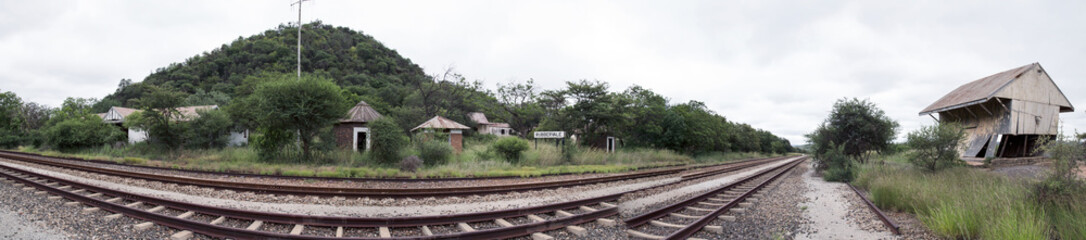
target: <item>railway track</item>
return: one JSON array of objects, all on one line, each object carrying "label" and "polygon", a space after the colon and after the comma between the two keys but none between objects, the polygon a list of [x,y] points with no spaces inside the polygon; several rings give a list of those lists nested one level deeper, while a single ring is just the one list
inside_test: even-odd
[{"label": "railway track", "polygon": [[729,220],[735,217],[722,215],[730,211],[744,211],[736,206],[744,207],[758,200],[756,195],[758,191],[807,159],[807,156],[772,168],[763,170],[734,182],[676,203],[626,219],[627,231],[628,235],[633,238],[650,239],[693,239],[694,234],[703,230],[718,233],[724,231],[722,226],[708,226],[711,222],[717,219]]},{"label": "railway track", "polygon": [[[238,191],[273,194],[304,196],[337,197],[403,198],[416,198],[482,195],[577,186],[677,174],[687,170],[687,168],[674,168],[653,170],[635,173],[599,177],[491,186],[448,187],[436,188],[396,188],[321,187],[277,184],[267,184],[209,179],[182,176],[164,175],[142,172],[121,170],[107,167],[98,167],[61,161],[44,156],[0,151],[0,157],[18,161],[106,175],[193,186]],[[708,166],[699,166],[705,170],[682,176],[682,180],[702,178],[782,159],[786,157],[778,157],[731,162]]]},{"label": "railway track", "polygon": [[[616,221],[608,218],[618,214],[617,201],[622,195],[641,190],[636,190],[586,199],[531,207],[476,213],[432,216],[377,218],[302,215],[260,212],[217,207],[176,201],[104,188],[49,176],[12,167],[0,165],[0,177],[38,195],[51,194],[50,199],[67,199],[65,205],[74,206],[83,206],[83,213],[108,212],[102,219],[114,219],[126,216],[148,222],[133,225],[134,229],[146,229],[156,224],[180,230],[173,236],[183,240],[197,233],[213,237],[239,239],[478,239],[500,239],[530,236],[534,239],[550,239],[542,232],[561,229],[583,237],[587,230],[576,225],[594,221],[602,225],[613,225]],[[686,175],[686,180],[701,178],[708,172],[722,173],[779,160],[775,158],[747,162],[742,166],[718,167]]]},{"label": "railway track", "polygon": [[[576,234],[585,230],[575,225],[593,221],[603,224],[614,224],[614,220],[605,219],[618,214],[617,207],[614,203],[622,194],[617,194],[541,206],[479,213],[414,217],[372,218],[300,215],[249,211],[208,206],[164,199],[108,189],[52,177],[5,166],[0,166],[0,176],[27,191],[38,189],[35,194],[52,194],[51,199],[70,199],[65,205],[74,206],[84,206],[83,213],[103,211],[112,213],[101,218],[114,219],[124,216],[149,221],[135,225],[134,229],[145,229],[157,224],[182,230],[173,235],[178,238],[186,238],[198,233],[217,238],[246,239],[504,239],[531,235],[537,239],[547,239],[541,232],[564,228]],[[276,230],[290,229],[289,232]]]},{"label": "railway track", "polygon": [[[164,167],[125,164],[111,161],[70,157],[48,156],[40,154],[8,150],[0,150],[0,156],[7,156],[16,155],[34,157],[39,157],[83,163],[96,164],[106,166],[126,167],[154,171],[168,171],[193,174],[226,175],[240,177],[278,179],[297,180],[345,181],[361,181],[410,182],[429,182],[487,180],[499,179],[522,178],[517,176],[470,177],[444,177],[422,178],[395,177],[377,178],[359,178],[337,177],[305,176],[281,175],[275,175],[251,173],[242,171],[210,171],[186,168]],[[688,169],[689,167],[684,164],[671,164],[669,165],[654,166],[639,168],[636,170]],[[556,174],[544,174],[539,176],[552,176],[573,175],[579,173],[560,173]]]}]

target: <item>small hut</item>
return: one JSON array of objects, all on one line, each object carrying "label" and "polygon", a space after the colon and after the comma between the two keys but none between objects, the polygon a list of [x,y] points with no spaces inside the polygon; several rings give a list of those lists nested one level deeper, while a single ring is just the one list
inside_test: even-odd
[{"label": "small hut", "polygon": [[500,136],[508,136],[512,135],[513,131],[508,123],[500,123],[490,122],[484,113],[478,112],[473,112],[468,114],[468,119],[476,124],[475,131],[477,133],[484,134],[488,134]]},{"label": "small hut", "polygon": [[365,151],[369,149],[371,145],[369,136],[370,132],[367,123],[371,122],[383,116],[371,107],[365,101],[361,101],[348,111],[346,118],[342,119],[334,125],[333,130],[337,144],[341,148],[350,148],[355,151]]},{"label": "small hut", "polygon": [[418,130],[433,131],[441,131],[449,134],[448,142],[458,153],[462,151],[463,145],[463,130],[471,129],[464,125],[440,116],[436,116],[412,129],[411,132],[417,132]]},{"label": "small hut", "polygon": [[975,161],[990,158],[1020,162],[1017,158],[1025,158],[1038,157],[1035,141],[1040,138],[1058,135],[1059,113],[1075,111],[1068,99],[1049,76],[1039,63],[1032,63],[970,82],[955,89],[920,112],[919,115],[928,115],[940,122],[957,122],[963,125],[966,136],[959,149],[962,159]]}]

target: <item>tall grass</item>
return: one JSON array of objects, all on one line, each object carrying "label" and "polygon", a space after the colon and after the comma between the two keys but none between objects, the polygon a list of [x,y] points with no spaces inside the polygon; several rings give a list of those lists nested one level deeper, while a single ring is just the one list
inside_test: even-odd
[{"label": "tall grass", "polygon": [[1047,239],[1054,236],[1063,239],[1083,239],[1086,235],[1086,207],[1076,207],[1086,205],[1086,198],[1078,198],[1070,204],[1058,206],[1037,201],[1031,193],[1035,183],[1024,180],[1011,179],[1001,175],[977,169],[958,167],[932,173],[920,170],[891,160],[881,164],[864,164],[854,184],[867,189],[873,202],[881,208],[914,213],[933,232],[943,237],[957,239]]}]

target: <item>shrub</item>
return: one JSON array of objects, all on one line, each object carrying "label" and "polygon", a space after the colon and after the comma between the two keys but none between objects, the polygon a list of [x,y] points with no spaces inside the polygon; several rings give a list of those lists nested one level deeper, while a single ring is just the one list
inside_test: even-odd
[{"label": "shrub", "polygon": [[957,147],[963,136],[960,125],[953,123],[942,123],[932,126],[926,126],[916,131],[909,133],[907,137],[907,145],[913,149],[910,160],[916,166],[932,171],[940,170],[949,166],[953,166],[958,159]]},{"label": "shrub", "polygon": [[433,166],[442,165],[446,163],[453,153],[453,149],[447,142],[434,140],[424,141],[417,144],[419,154],[426,166]]},{"label": "shrub", "polygon": [[491,147],[498,155],[510,162],[515,163],[520,161],[523,152],[529,148],[529,144],[527,140],[522,139],[514,137],[507,137],[498,140],[493,143]]},{"label": "shrub", "polygon": [[843,146],[836,146],[831,142],[827,151],[821,155],[821,158],[815,161],[825,170],[822,171],[823,179],[827,181],[846,182],[852,181],[854,179],[855,175],[853,171],[854,165],[850,157],[846,155],[843,150]]},{"label": "shrub", "polygon": [[400,152],[407,143],[407,138],[403,131],[392,118],[387,116],[370,123],[369,127],[371,132],[371,157],[381,163],[391,165],[400,158]]},{"label": "shrub", "polygon": [[412,172],[412,173],[417,171],[423,164],[422,160],[418,158],[420,157],[415,156],[410,156],[403,158],[400,163],[400,169],[401,171]]},{"label": "shrub", "polygon": [[62,150],[73,150],[81,148],[100,146],[114,141],[120,138],[123,133],[113,126],[103,122],[98,117],[86,117],[82,118],[73,118],[65,120],[49,128],[46,133],[47,138],[50,144],[55,147]]},{"label": "shrub", "polygon": [[134,157],[126,157],[123,159],[123,163],[127,164],[140,165],[146,164],[147,160],[142,158]]}]

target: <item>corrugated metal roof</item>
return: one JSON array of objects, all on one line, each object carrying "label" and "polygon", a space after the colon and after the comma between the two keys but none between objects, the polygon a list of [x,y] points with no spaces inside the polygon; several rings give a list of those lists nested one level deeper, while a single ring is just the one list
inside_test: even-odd
[{"label": "corrugated metal roof", "polygon": [[349,110],[346,118],[340,120],[339,122],[344,123],[360,123],[371,122],[383,116],[379,113],[364,101],[360,101],[358,104]]},{"label": "corrugated metal roof", "polygon": [[139,112],[142,110],[137,109],[121,107],[114,106],[112,109],[113,110],[123,118],[133,113]]},{"label": "corrugated metal roof", "polygon": [[988,100],[1001,89],[1027,71],[1040,66],[1038,63],[1033,63],[998,73],[968,83],[957,88],[930,105],[920,112],[921,115],[949,110],[980,103],[984,102]]},{"label": "corrugated metal roof", "polygon": [[486,124],[490,123],[484,113],[478,112],[471,112],[473,113],[468,113],[468,118],[476,123],[481,124]]},{"label": "corrugated metal roof", "polygon": [[435,116],[435,117],[410,130],[415,131],[419,129],[471,129],[464,125],[443,117],[439,116]]}]

